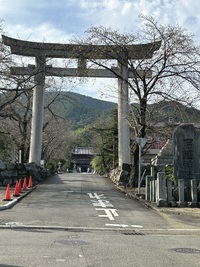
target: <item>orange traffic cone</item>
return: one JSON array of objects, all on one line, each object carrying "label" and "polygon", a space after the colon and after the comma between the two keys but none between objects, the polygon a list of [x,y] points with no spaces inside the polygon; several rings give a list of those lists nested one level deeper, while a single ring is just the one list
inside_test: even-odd
[{"label": "orange traffic cone", "polygon": [[29,188],[33,187],[32,178],[32,176],[29,177],[28,188]]},{"label": "orange traffic cone", "polygon": [[19,194],[22,190],[21,185],[22,183],[20,178],[18,184],[19,190]]},{"label": "orange traffic cone", "polygon": [[23,188],[21,189],[26,190],[27,188],[26,177],[25,176],[23,183]]},{"label": "orange traffic cone", "polygon": [[11,197],[10,188],[10,184],[7,184],[7,187],[5,196],[4,201],[8,201],[12,200]]},{"label": "orange traffic cone", "polygon": [[13,196],[18,197],[16,196],[20,196],[19,191],[19,183],[17,180],[15,187]]}]

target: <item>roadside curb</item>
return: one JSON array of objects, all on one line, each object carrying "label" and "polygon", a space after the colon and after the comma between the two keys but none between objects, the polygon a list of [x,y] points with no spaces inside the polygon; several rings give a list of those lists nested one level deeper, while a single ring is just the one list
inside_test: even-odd
[{"label": "roadside curb", "polygon": [[174,207],[176,208],[170,207],[158,207],[156,203],[155,202],[153,203],[146,200],[138,196],[134,193],[126,192],[128,191],[124,188],[120,187],[115,184],[116,189],[121,192],[125,194],[127,196],[139,202],[143,205],[150,209],[154,210],[154,211],[163,215],[165,214],[167,215],[171,214],[179,216],[184,214],[185,216],[196,217],[200,218],[200,210],[199,208],[195,208],[187,207],[189,208]]},{"label": "roadside curb", "polygon": [[28,188],[26,192],[22,193],[23,194],[18,197],[8,202],[4,205],[0,205],[0,210],[3,210],[8,209],[12,207],[18,202],[33,191],[34,190],[36,189],[37,185],[36,185],[32,188]]},{"label": "roadside curb", "polygon": [[147,201],[142,198],[137,196],[133,193],[130,193],[128,192],[124,189],[123,188],[116,185],[115,186],[117,189],[118,190],[120,191],[129,197],[134,199],[138,201],[147,207],[147,208],[152,209],[159,212],[161,211],[160,209],[156,207],[156,204],[151,203]]}]

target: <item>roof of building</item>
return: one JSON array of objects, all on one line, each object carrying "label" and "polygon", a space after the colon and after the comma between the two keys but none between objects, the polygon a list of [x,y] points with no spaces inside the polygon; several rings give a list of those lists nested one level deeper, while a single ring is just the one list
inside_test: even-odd
[{"label": "roof of building", "polygon": [[76,147],[73,152],[73,154],[82,155],[93,155],[94,153],[92,148],[90,147]]}]

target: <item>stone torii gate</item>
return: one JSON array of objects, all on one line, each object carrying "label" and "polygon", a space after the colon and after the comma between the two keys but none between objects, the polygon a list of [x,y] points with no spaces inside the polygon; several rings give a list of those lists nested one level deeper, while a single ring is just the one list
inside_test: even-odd
[{"label": "stone torii gate", "polygon": [[[128,79],[136,77],[133,75],[138,75],[138,77],[144,73],[139,71],[135,74],[128,69],[128,60],[133,60],[151,58],[154,52],[160,48],[161,43],[160,41],[146,44],[130,45],[125,46],[126,52],[120,46],[114,45],[87,45],[69,44],[47,43],[32,42],[15,39],[2,35],[3,43],[11,48],[11,53],[17,55],[35,57],[35,66],[31,65],[27,67],[11,67],[11,74],[16,75],[34,75],[35,79],[35,86],[33,90],[32,118],[31,135],[30,145],[29,162],[34,162],[40,166],[42,141],[43,116],[44,104],[44,92],[45,76],[76,77],[91,77],[114,78],[118,78],[118,155],[119,167],[122,171],[126,165],[130,166],[131,161],[130,156],[130,136],[129,127],[126,121],[126,117],[128,116]],[[46,65],[46,58],[67,58],[78,59],[78,64],[77,68],[57,68]],[[110,69],[92,69],[86,67],[86,61],[89,59],[95,60],[102,59],[109,60],[113,59],[118,61],[118,66]],[[148,71],[145,75],[150,78],[151,75],[151,71]]]}]

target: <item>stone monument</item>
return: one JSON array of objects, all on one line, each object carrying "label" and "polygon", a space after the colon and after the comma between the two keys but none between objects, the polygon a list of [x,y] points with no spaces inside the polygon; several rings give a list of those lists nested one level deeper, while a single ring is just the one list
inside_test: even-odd
[{"label": "stone monument", "polygon": [[175,186],[179,187],[178,186],[178,180],[182,179],[184,183],[185,193],[185,201],[191,201],[191,180],[195,180],[200,183],[200,135],[195,128],[193,124],[182,124],[175,130],[174,135],[174,170],[174,174]]}]

